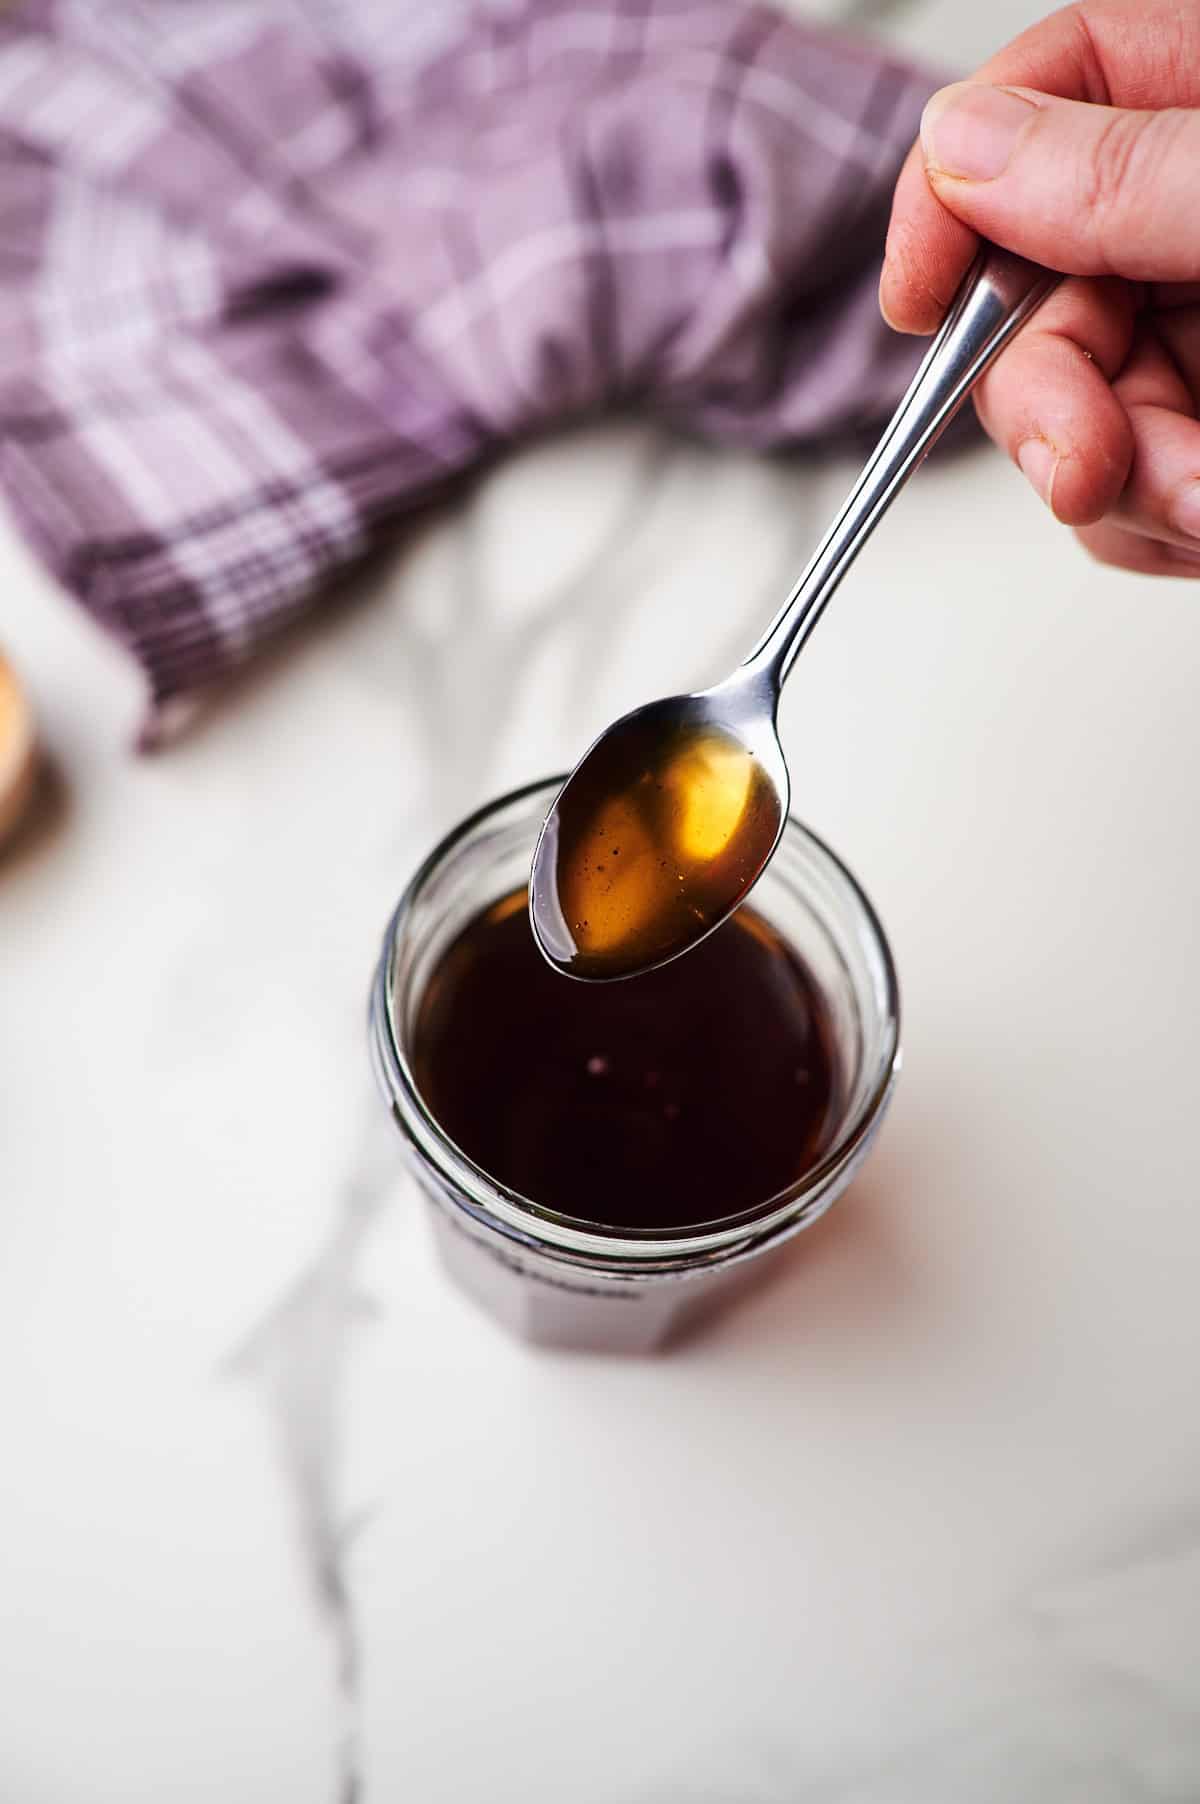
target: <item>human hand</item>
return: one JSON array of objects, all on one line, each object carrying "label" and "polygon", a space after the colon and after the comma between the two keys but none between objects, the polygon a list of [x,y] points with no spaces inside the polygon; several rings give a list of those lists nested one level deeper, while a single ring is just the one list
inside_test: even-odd
[{"label": "human hand", "polygon": [[1086,548],[1104,563],[1147,573],[1200,577],[1200,4],[1197,0],[1085,0],[1032,27],[967,82],[934,95],[896,189],[881,289],[883,313],[901,331],[927,333],[936,327],[974,253],[977,233],[1072,278],[1061,285],[976,388],[976,405],[986,430],[1011,454],[1058,519],[1075,527]]}]

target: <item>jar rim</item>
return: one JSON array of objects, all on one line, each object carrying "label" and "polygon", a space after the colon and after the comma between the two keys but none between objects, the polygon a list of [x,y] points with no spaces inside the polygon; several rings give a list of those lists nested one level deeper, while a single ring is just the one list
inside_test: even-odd
[{"label": "jar rim", "polygon": [[396,1019],[393,973],[397,941],[429,881],[460,844],[485,821],[544,792],[549,803],[567,779],[565,774],[530,782],[484,803],[447,832],[423,859],[404,888],[386,928],[371,997],[371,1041],[377,1075],[402,1130],[437,1176],[479,1220],[517,1240],[586,1262],[653,1270],[688,1261],[715,1259],[810,1222],[841,1192],[847,1173],[863,1156],[885,1109],[901,1066],[899,982],[888,940],[875,909],[853,873],[818,835],[789,812],[780,842],[800,840],[823,858],[846,887],[882,976],[884,1035],[871,1087],[822,1158],[785,1189],[747,1209],[691,1227],[656,1229],[612,1228],[555,1211],[502,1184],[467,1155],[442,1128],[422,1097]]}]

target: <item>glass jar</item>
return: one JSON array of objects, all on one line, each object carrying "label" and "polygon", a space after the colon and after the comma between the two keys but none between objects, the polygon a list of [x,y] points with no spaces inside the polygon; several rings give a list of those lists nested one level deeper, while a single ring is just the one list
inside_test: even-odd
[{"label": "glass jar", "polygon": [[753,892],[753,906],[796,950],[821,988],[844,1071],[839,1113],[827,1154],[795,1184],[749,1210],[687,1230],[630,1231],[572,1218],[503,1187],[469,1159],[443,1132],[416,1088],[410,1058],[411,1038],[425,984],[451,941],[478,913],[526,882],[539,827],[563,780],[557,778],[518,790],[480,809],[448,835],[417,870],[389,922],[372,990],[370,1036],[374,1068],[431,1211],[436,1243],[449,1275],[508,1328],[536,1344],[634,1352],[651,1350],[757,1273],[789,1237],[818,1218],[845,1189],[864,1158],[883,1118],[900,1066],[897,978],[886,938],[871,905],[849,872],[820,840],[789,816],[777,853]]}]

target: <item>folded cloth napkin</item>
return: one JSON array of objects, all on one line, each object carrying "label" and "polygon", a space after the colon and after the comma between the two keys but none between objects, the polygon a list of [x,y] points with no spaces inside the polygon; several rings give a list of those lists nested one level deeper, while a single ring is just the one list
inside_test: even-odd
[{"label": "folded cloth napkin", "polygon": [[62,582],[142,662],[156,703],[213,680],[249,657],[403,512],[488,454],[549,422],[621,403],[647,408],[689,429],[756,448],[798,443],[875,422],[894,405],[916,354],[880,322],[874,291],[890,192],[932,80],[880,51],[742,0],[23,0],[0,17],[0,481],[18,521]]}]

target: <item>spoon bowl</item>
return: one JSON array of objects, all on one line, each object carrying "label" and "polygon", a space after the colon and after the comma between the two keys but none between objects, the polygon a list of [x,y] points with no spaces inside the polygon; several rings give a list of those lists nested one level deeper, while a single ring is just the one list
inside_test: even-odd
[{"label": "spoon bowl", "polygon": [[560,970],[579,979],[606,979],[653,969],[683,952],[718,926],[748,893],[776,849],[788,811],[789,779],[765,679],[744,666],[725,682],[704,692],[667,698],[636,708],[599,736],[569,778],[544,824],[534,855],[530,907],[534,933],[545,956]]}]

